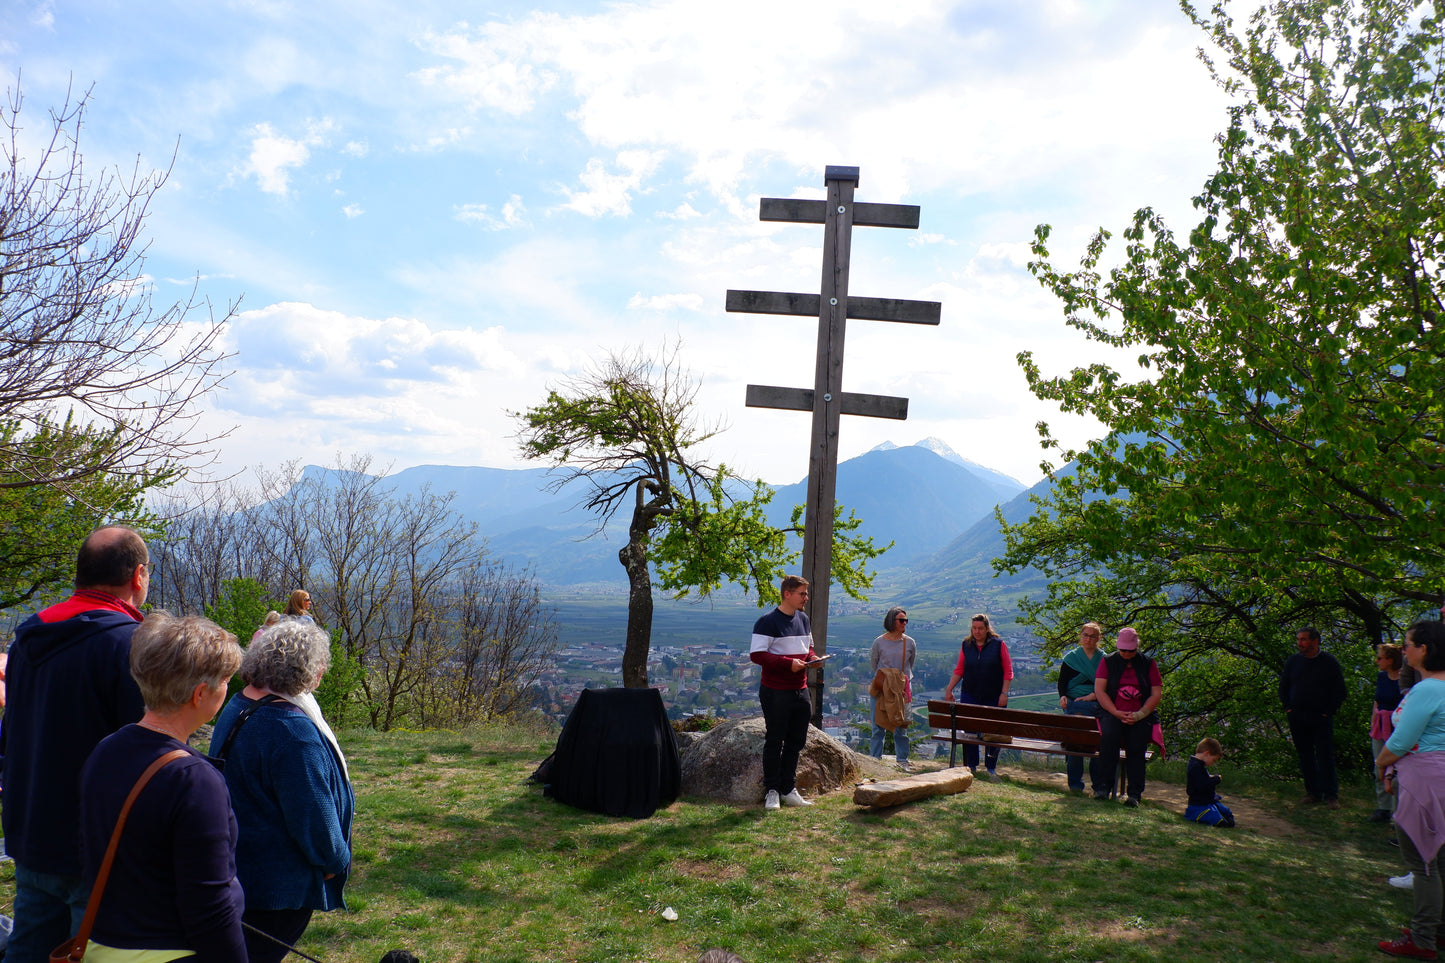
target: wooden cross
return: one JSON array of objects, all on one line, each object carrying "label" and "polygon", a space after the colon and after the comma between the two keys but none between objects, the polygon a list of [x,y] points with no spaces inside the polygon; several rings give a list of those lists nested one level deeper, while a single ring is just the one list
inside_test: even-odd
[{"label": "wooden cross", "polygon": [[[809,612],[816,652],[826,654],[840,415],[845,414],[905,420],[909,399],[842,392],[842,375],[846,319],[891,321],[939,325],[941,303],[849,296],[848,285],[852,227],[869,226],[918,229],[920,208],[916,206],[854,202],[854,192],[859,182],[859,167],[826,166],[827,200],[761,198],[759,220],[817,224],[825,226],[820,295],[728,290],[725,310],[734,312],[818,317],[818,336],[814,389],[747,385],[746,406],[808,411],[813,413],[805,519],[802,574],[811,583]],[[822,727],[823,665],[810,669],[814,726]]]}]

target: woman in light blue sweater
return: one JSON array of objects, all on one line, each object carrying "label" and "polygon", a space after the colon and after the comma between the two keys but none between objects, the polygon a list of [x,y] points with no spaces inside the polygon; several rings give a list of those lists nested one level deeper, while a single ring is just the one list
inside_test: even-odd
[{"label": "woman in light blue sweater", "polygon": [[278,963],[304,932],[314,911],[344,908],[342,892],[351,861],[350,832],[355,802],[344,757],[312,694],[329,665],[329,635],[310,621],[286,620],[266,630],[247,650],[240,673],[248,684],[223,710],[213,733],[212,754],[224,759],[224,771],[239,829],[236,857],[237,876],[246,895],[244,921],[274,939],[246,931],[250,963]]}]

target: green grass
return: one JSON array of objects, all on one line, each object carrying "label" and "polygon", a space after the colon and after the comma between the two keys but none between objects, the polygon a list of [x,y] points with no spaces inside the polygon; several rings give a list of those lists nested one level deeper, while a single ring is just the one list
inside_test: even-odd
[{"label": "green grass", "polygon": [[[301,946],[328,963],[374,963],[387,948],[409,947],[426,963],[446,961],[692,961],[707,946],[726,946],[750,961],[1064,961],[1373,960],[1375,940],[1391,935],[1409,914],[1409,895],[1384,885],[1383,877],[1401,870],[1381,828],[1363,822],[1369,808],[1362,791],[1339,812],[1291,808],[1297,788],[1226,777],[1226,789],[1243,784],[1257,804],[1287,820],[1269,833],[1248,826],[1232,831],[1200,829],[1155,804],[1134,811],[1022,782],[979,785],[965,794],[926,800],[881,814],[858,809],[844,792],[823,796],[813,808],[775,812],[684,800],[646,821],[615,819],[560,806],[523,780],[552,747],[550,738],[509,729],[459,733],[343,732],[358,796],[350,913],[317,914]],[[1178,775],[1177,763],[1151,769],[1151,780]],[[670,905],[680,918],[666,923],[659,913]]]}]

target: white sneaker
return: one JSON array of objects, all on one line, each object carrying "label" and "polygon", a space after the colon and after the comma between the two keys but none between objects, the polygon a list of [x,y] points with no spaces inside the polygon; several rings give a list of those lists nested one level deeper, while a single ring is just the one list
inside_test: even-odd
[{"label": "white sneaker", "polygon": [[1390,877],[1388,881],[1391,886],[1403,889],[1413,889],[1414,882],[1413,877],[1413,873],[1408,873],[1404,875],[1395,877]]},{"label": "white sneaker", "polygon": [[775,790],[768,790],[765,796],[764,804],[764,808],[768,810],[775,810],[780,808],[780,800],[779,793]]},{"label": "white sneaker", "polygon": [[809,806],[813,806],[812,802],[807,800],[795,789],[781,798],[781,804],[790,807]]}]

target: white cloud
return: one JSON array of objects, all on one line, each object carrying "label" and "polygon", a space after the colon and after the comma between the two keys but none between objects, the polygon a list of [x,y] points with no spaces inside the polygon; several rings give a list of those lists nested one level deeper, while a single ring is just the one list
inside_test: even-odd
[{"label": "white cloud", "polygon": [[254,176],[260,189],[264,192],[284,196],[288,193],[290,173],[294,169],[304,166],[311,156],[311,148],[323,145],[337,126],[327,117],[319,122],[308,122],[306,132],[299,138],[290,138],[277,133],[269,123],[258,124],[251,131],[251,148],[247,162],[241,169],[242,176]]},{"label": "white cloud", "polygon": [[[1192,84],[1138,82],[1140,77],[1176,78],[1201,39],[1185,19],[1166,9],[1145,19],[1135,4],[1059,3],[1008,8],[984,3],[928,0],[886,6],[871,0],[738,1],[725,19],[699,16],[692,0],[657,0],[574,17],[540,12],[514,22],[459,26],[423,38],[422,52],[447,63],[420,72],[426,83],[441,85],[472,109],[520,115],[536,109],[544,91],[567,94],[569,119],[592,146],[613,151],[665,150],[683,159],[688,177],[726,200],[760,164],[774,163],[815,176],[824,163],[859,164],[869,196],[880,201],[947,185],[965,193],[1100,164],[1135,166],[1148,161],[1128,137],[1099,139],[1099,130],[1129,131],[1147,123],[1154,141],[1197,127],[1199,113],[1222,102],[1200,67]],[[648,172],[621,185],[587,183],[602,178],[601,161],[592,161],[570,206],[589,214],[626,212],[625,193],[644,188]]]},{"label": "white cloud", "polygon": [[369,152],[369,145],[363,141],[349,141],[342,149],[343,153],[349,156],[357,158],[363,158],[367,156]]},{"label": "white cloud", "polygon": [[358,204],[353,202],[342,207],[342,213],[349,219],[353,219],[362,215],[365,213],[362,207]]},{"label": "white cloud", "polygon": [[426,33],[417,42],[423,50],[441,59],[458,62],[429,67],[416,72],[413,76],[424,86],[442,87],[459,96],[474,108],[494,109],[513,115],[521,115],[532,109],[537,96],[552,87],[557,75],[548,67],[527,62],[534,47],[543,44],[548,25],[561,20],[554,14],[538,13],[519,25],[488,24],[474,31],[465,23],[459,24],[449,33]]},{"label": "white cloud", "polygon": [[477,223],[491,230],[501,230],[514,227],[525,226],[528,222],[526,216],[526,208],[520,195],[513,194],[496,215],[492,213],[488,205],[480,203],[453,205],[453,219],[466,223]]},{"label": "white cloud", "polygon": [[701,295],[688,293],[668,294],[645,297],[639,292],[630,297],[627,307],[631,309],[641,309],[659,311],[667,311],[679,308],[691,311],[701,311],[706,303]]},{"label": "white cloud", "polygon": [[561,207],[595,218],[605,214],[625,216],[631,213],[630,201],[632,192],[637,190],[642,181],[656,169],[662,158],[661,153],[639,150],[628,150],[617,153],[617,166],[623,169],[623,173],[609,174],[601,159],[590,159],[579,178],[585,190],[580,191],[564,188],[569,201]]},{"label": "white cloud", "polygon": [[657,216],[662,218],[674,220],[691,220],[702,216],[701,213],[694,209],[690,203],[684,202],[672,211],[668,212],[659,212]]}]

